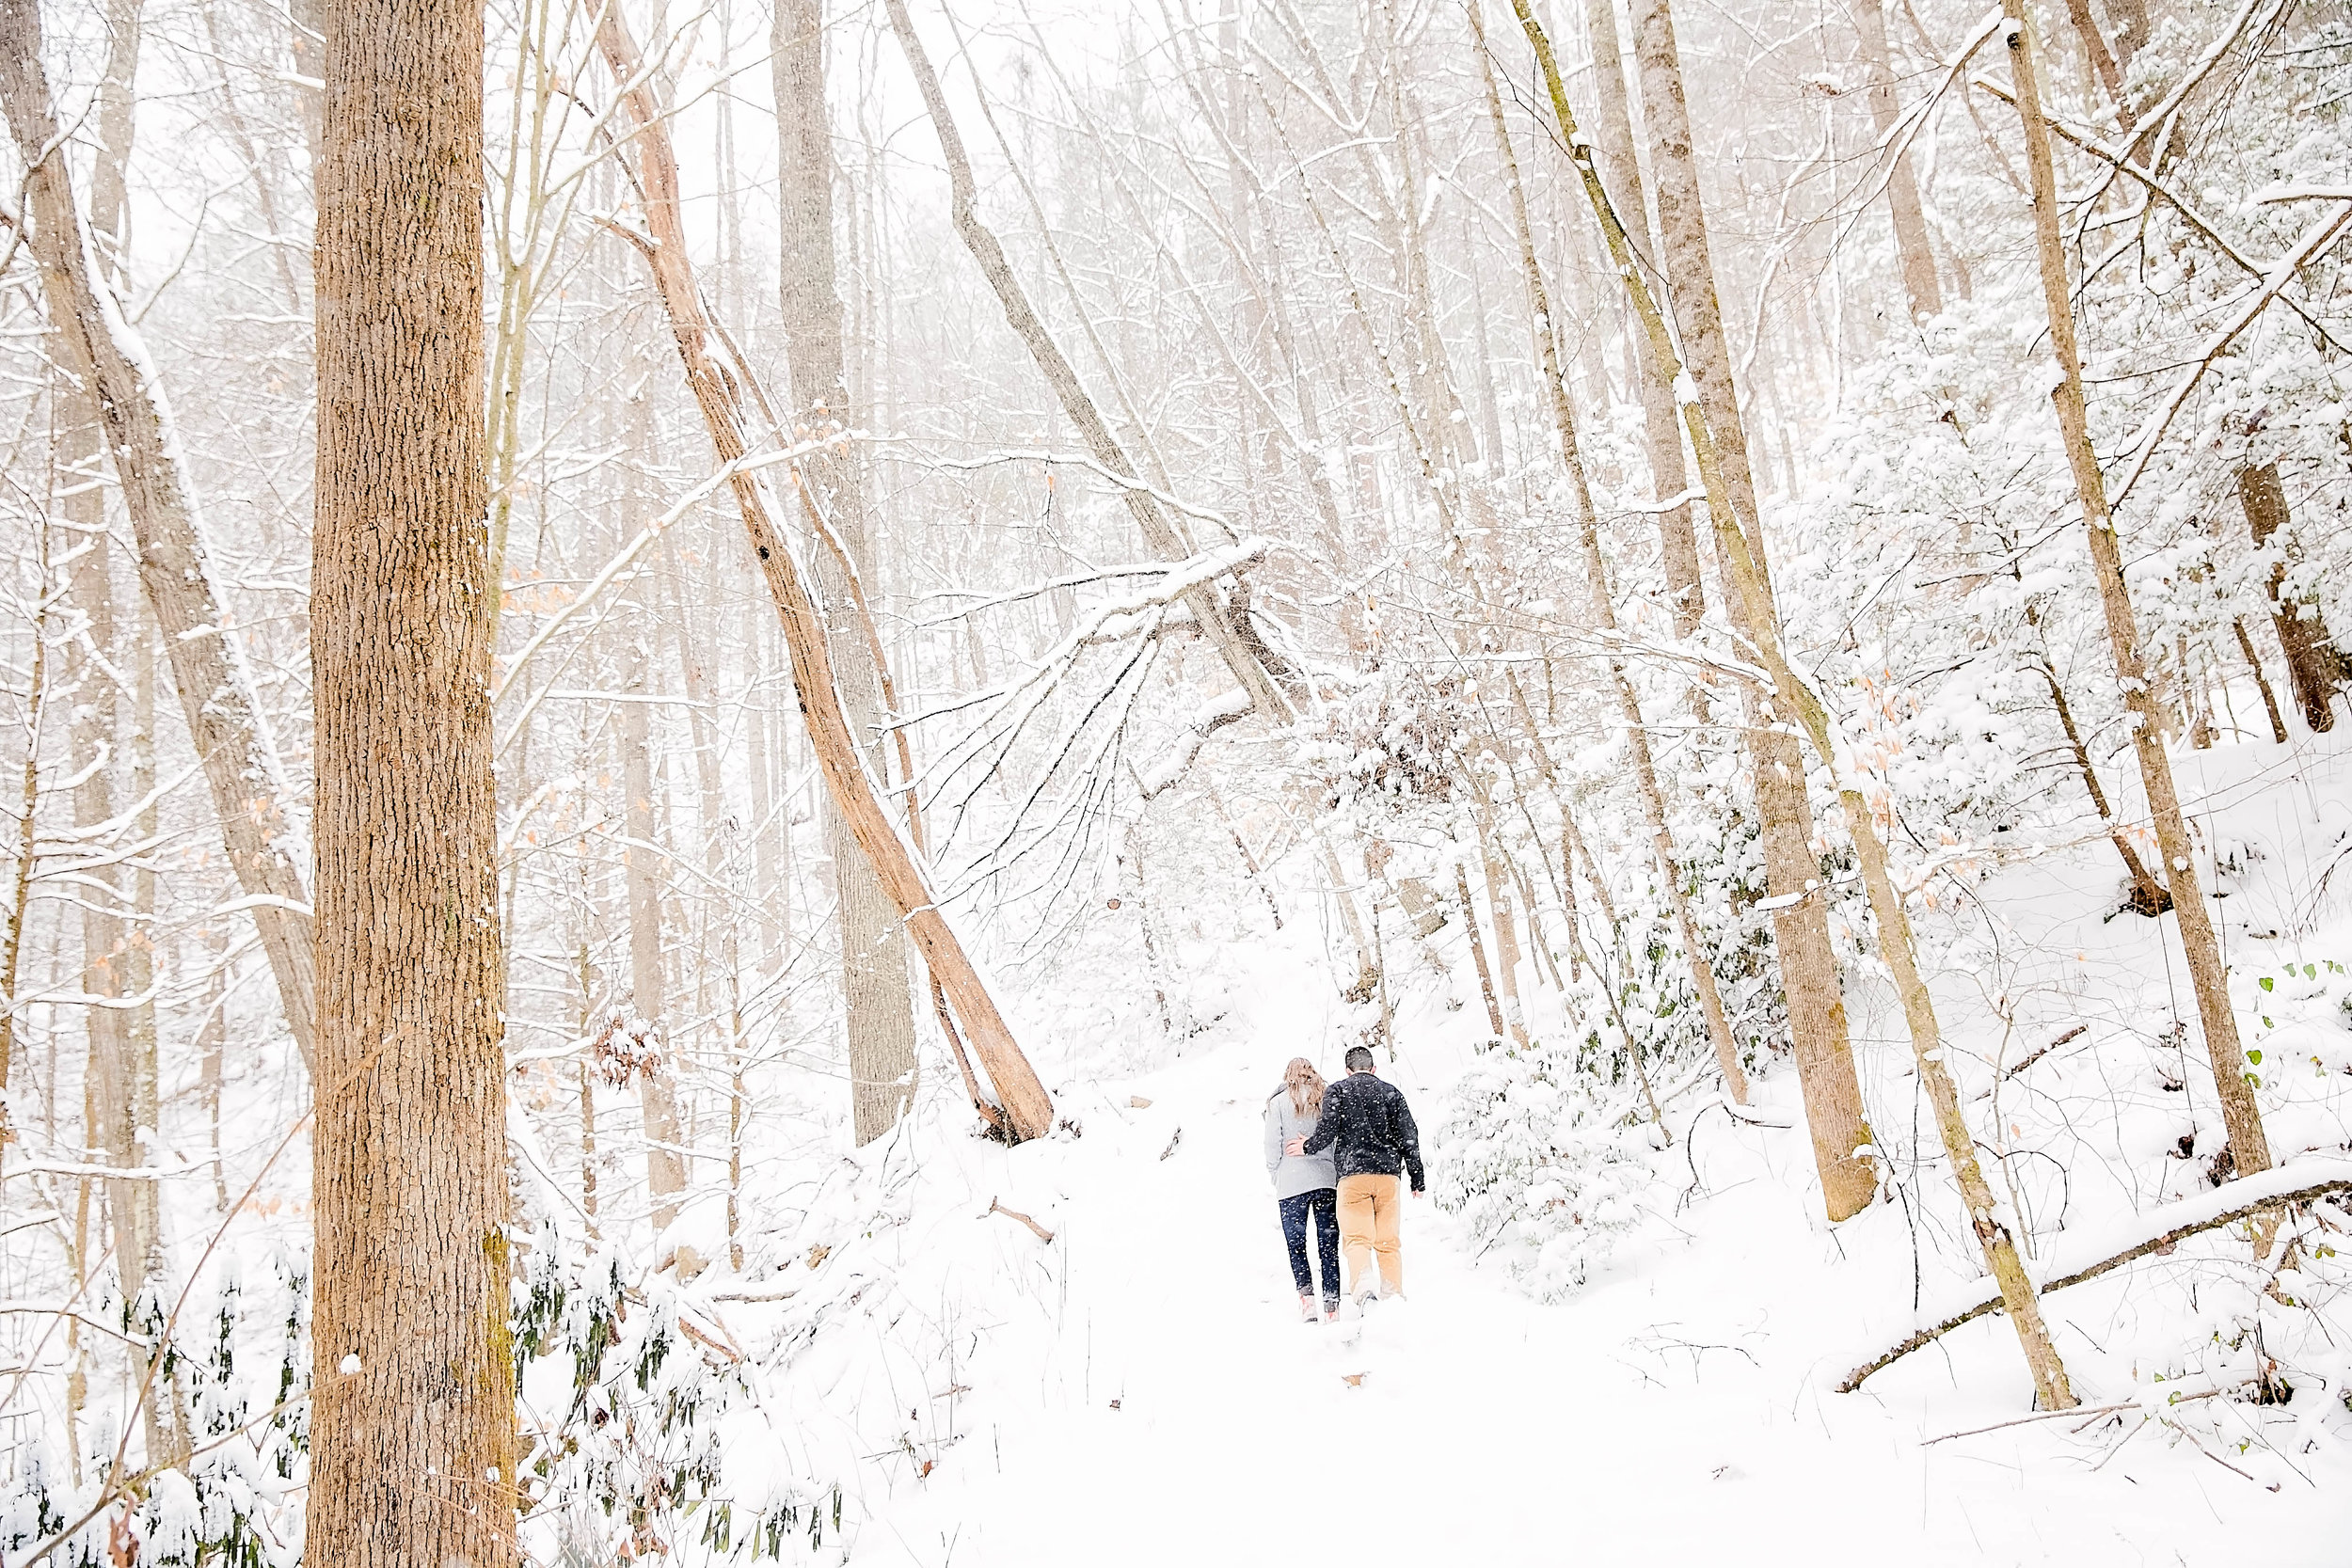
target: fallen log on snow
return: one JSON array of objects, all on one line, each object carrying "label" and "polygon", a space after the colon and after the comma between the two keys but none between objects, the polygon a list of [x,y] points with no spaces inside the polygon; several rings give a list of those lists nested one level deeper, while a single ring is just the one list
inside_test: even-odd
[{"label": "fallen log on snow", "polygon": [[[2168,1251],[2182,1240],[2271,1210],[2352,1191],[2352,1160],[2303,1161],[2234,1180],[2218,1189],[2162,1206],[2108,1230],[2085,1237],[2051,1255],[2037,1295],[2089,1281],[2146,1255]],[[1869,1376],[1969,1322],[2001,1308],[2002,1297],[1990,1281],[1979,1280],[1965,1288],[1973,1293],[1924,1322],[1915,1330],[1851,1371],[1836,1386],[1838,1392],[1854,1392]]]}]

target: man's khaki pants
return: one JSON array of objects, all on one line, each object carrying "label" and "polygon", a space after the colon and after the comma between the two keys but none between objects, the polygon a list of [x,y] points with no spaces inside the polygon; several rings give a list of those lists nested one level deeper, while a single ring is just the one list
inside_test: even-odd
[{"label": "man's khaki pants", "polygon": [[1377,1254],[1382,1295],[1398,1297],[1404,1291],[1400,1243],[1400,1180],[1394,1175],[1353,1175],[1338,1181],[1338,1214],[1342,1246],[1347,1263],[1348,1288],[1351,1296],[1369,1288],[1368,1262],[1371,1254]]}]

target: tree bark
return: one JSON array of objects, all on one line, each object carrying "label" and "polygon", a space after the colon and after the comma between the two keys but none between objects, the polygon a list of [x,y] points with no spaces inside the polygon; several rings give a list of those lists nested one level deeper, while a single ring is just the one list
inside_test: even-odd
[{"label": "tree bark", "polygon": [[[2071,1408],[2075,1402],[2012,1239],[1998,1216],[1949,1073],[1930,994],[1918,971],[1907,913],[1891,879],[1876,825],[1858,787],[1841,785],[1840,796],[1879,928],[1880,949],[1895,978],[1911,1037],[1915,1069],[1936,1112],[1937,1129],[1989,1271],[1997,1282],[2035,1383],[2038,1402],[2047,1408]],[[1685,427],[1705,487],[1725,578],[1725,597],[1743,609],[1751,641],[1772,683],[1773,699],[1793,711],[1825,762],[1835,768],[1837,752],[1826,709],[1782,656],[1769,589],[1729,499],[1707,416],[1695,398],[1680,403]],[[1567,144],[1618,272],[1657,356],[1659,372],[1679,379],[1681,369],[1662,316],[1632,258],[1624,230],[1594,169],[1589,145],[1580,145],[1575,121],[1548,39],[1524,0],[1512,4],[1535,53],[1560,132]],[[1800,896],[1800,907],[1823,902],[1810,886]]]},{"label": "tree bark", "polygon": [[1499,1041],[1506,1035],[1506,1022],[1502,1011],[1480,926],[1479,919],[1463,865],[1457,862],[1454,867],[1457,894],[1492,1035]]},{"label": "tree bark", "polygon": [[2274,743],[2283,745],[2289,737],[2280,705],[2243,618],[2233,618],[2232,624],[2237,642],[2255,681],[2269,724]]},{"label": "tree bark", "polygon": [[[977,187],[967,155],[936,74],[915,31],[903,0],[885,0],[890,22],[914,75],[949,170],[953,223],[997,297],[1009,325],[1024,342],[1090,455],[1107,470],[1128,482],[1120,493],[1146,544],[1160,559],[1173,561],[1192,553],[1158,501],[1136,478],[1137,471],[1026,295],[995,237],[978,216]],[[1204,586],[1188,591],[1184,599],[1202,632],[1261,713],[1272,723],[1288,722],[1294,710],[1263,661],[1255,631]]]},{"label": "tree bark", "polygon": [[1529,1044],[1529,1034],[1519,990],[1518,974],[1521,956],[1508,871],[1497,853],[1489,836],[1482,832],[1481,852],[1490,919],[1495,936],[1495,967],[1505,1023],[1514,1041],[1522,1048]]},{"label": "tree bark", "polygon": [[[1472,8],[1489,117],[1503,162],[1530,302],[1535,352],[1549,394],[1556,439],[1575,508],[1581,559],[1593,600],[1594,626],[1613,644],[1619,630],[1588,479],[1578,440],[1573,409],[1559,365],[1549,293],[1538,259],[1524,193],[1476,8]],[[1728,1094],[1735,1103],[1748,1103],[1748,1085],[1711,967],[1701,947],[1677,858],[1650,750],[1645,721],[1623,658],[1612,648],[1607,661],[1665,893]],[[1832,1220],[1845,1218],[1868,1202],[1876,1182],[1866,1164],[1851,1160],[1851,1149],[1870,1141],[1867,1127],[1861,1127],[1822,1172]],[[1846,1208],[1844,1186],[1832,1184],[1833,1175],[1847,1177],[1849,1165],[1859,1165],[1860,1196]]]},{"label": "tree bark", "polygon": [[[780,141],[781,287],[795,425],[855,424],[844,373],[843,310],[836,281],[833,201],[834,159],[825,88],[822,0],[777,0],[772,19],[772,72]],[[834,864],[854,1138],[861,1146],[890,1131],[909,1104],[917,1056],[906,944],[898,917],[840,810],[827,798],[823,823]],[[815,562],[820,592],[835,608],[848,603],[850,571],[870,582],[875,554],[859,454],[854,450],[814,453],[802,467],[814,499],[847,549],[847,565],[823,552]],[[858,627],[839,612],[830,617],[831,657],[847,721],[875,775],[889,776],[881,738],[877,671]]]},{"label": "tree bark", "polygon": [[[1894,158],[1888,172],[1886,189],[1899,264],[1910,309],[1915,321],[1925,321],[1942,312],[1940,286],[1915,173],[1907,150]],[[1899,116],[1899,101],[1889,57],[1883,0],[1853,0],[1852,8],[1867,78],[1867,99],[1878,136],[1883,145],[1895,129]]]},{"label": "tree bark", "polygon": [[616,7],[605,8],[596,41],[614,78],[620,83],[640,161],[640,181],[650,234],[644,251],[678,349],[683,372],[735,497],[752,548],[777,610],[812,751],[831,793],[930,970],[935,984],[961,1018],[1004,1106],[1006,1131],[1018,1141],[1052,1131],[1052,1102],[937,903],[923,868],[891,819],[867,774],[838,698],[825,625],[788,546],[771,515],[767,488],[749,466],[748,399],[758,395],[755,372],[714,332],[700,304],[679,210],[677,171],[665,120],[651,87],[642,80],[638,51]]},{"label": "tree bark", "polygon": [[2067,0],[2070,18],[2094,72],[2117,111],[2123,130],[2130,131],[2134,124],[2118,63],[2101,32],[2089,0]]},{"label": "tree bark", "polygon": [[654,1051],[637,1084],[644,1118],[646,1170],[656,1232],[664,1231],[677,1215],[676,1196],[688,1184],[675,1097],[676,1048],[666,1028],[667,992],[663,961],[662,885],[649,737],[646,661],[642,646],[628,650],[628,700],[620,705],[625,832],[624,864],[629,941],[631,1008]]},{"label": "tree bark", "polygon": [[25,164],[24,211],[31,219],[31,244],[66,369],[94,398],[137,544],[138,575],[162,633],[196,754],[201,761],[229,861],[255,921],[291,1032],[307,1065],[312,1061],[314,997],[308,895],[292,849],[287,787],[240,653],[209,578],[196,500],[174,439],[169,412],[143,343],[91,265],[92,246],[78,212],[41,63],[38,0],[0,0],[0,100]]},{"label": "tree bark", "polygon": [[[1777,625],[1744,431],[1724,332],[1669,0],[1631,0],[1631,11],[1657,195],[1661,248],[1660,256],[1696,388],[1697,403],[1682,403],[1683,418],[1702,417],[1708,447],[1700,461],[1732,623],[1751,642],[1777,641]],[[1837,1181],[1823,1176],[1832,1209],[1866,1201],[1860,1172],[1848,1168],[1853,1150],[1868,1141],[1817,858],[1811,849],[1812,815],[1797,737],[1783,726],[1758,718],[1755,692],[1742,698],[1750,719],[1747,732],[1781,976],[1817,1156],[1836,1161]],[[1760,593],[1754,596],[1733,592],[1724,529],[1742,536]],[[1654,335],[1653,353],[1661,368],[1674,362],[1673,349]]]},{"label": "tree bark", "polygon": [[483,359],[484,23],[478,0],[348,0],[327,8],[315,263],[319,422],[310,640],[316,721],[320,1028],[313,1157],[316,1229],[308,1556],[352,1568],[516,1565],[516,1376],[509,1344],[503,957],[490,692],[498,586],[489,575]]},{"label": "tree bark", "polygon": [[[1601,175],[1620,213],[1634,214],[1647,240],[1646,198],[1636,153],[1614,0],[1586,0],[1586,25],[1598,93]],[[1638,329],[1629,334],[1635,367],[1636,393],[1641,402],[1655,504],[1686,494],[1690,485],[1682,436],[1671,386],[1655,373],[1646,339]],[[1686,500],[1656,513],[1663,572],[1677,637],[1688,638],[1696,630],[1705,610],[1700,562],[1691,506]],[[1482,20],[1475,24],[1483,40]]]},{"label": "tree bark", "polygon": [[[2315,733],[2326,733],[2333,727],[2332,700],[2344,680],[2344,665],[2315,609],[2296,604],[2280,596],[2286,574],[2283,561],[2273,562],[2265,583],[2274,624],[2287,664],[2294,696],[2307,724]],[[2237,476],[2238,496],[2256,548],[2265,547],[2290,520],[2290,511],[2275,463],[2241,468]]]},{"label": "tree bark", "polygon": [[2133,722],[2133,740],[2228,1132],[2233,1172],[2242,1176],[2269,1168],[2272,1163],[2228,993],[2226,969],[2195,867],[2194,848],[2163,742],[2164,728],[2123,577],[2120,544],[2106,500],[2104,475],[2090,443],[2048,131],[2040,105],[2036,54],[2024,0],[2004,0],[2014,91],[2026,139],[2036,224],[2038,260],[2053,348],[2061,375],[2052,394],[2080,502],[2111,656],[2126,710]]}]

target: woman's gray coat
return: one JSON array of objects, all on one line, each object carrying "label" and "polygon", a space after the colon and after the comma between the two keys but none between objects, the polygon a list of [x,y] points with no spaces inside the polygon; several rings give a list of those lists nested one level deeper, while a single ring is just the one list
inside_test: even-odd
[{"label": "woman's gray coat", "polygon": [[1304,1138],[1315,1130],[1316,1118],[1296,1114],[1287,1085],[1268,1101],[1264,1114],[1264,1153],[1278,1199],[1336,1186],[1335,1160],[1331,1152],[1307,1156],[1288,1156],[1282,1151],[1293,1138]]}]

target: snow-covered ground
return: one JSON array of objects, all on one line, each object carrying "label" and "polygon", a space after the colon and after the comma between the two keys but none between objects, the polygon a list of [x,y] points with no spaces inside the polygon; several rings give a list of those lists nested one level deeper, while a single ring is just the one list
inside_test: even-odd
[{"label": "snow-covered ground", "polygon": [[[1318,945],[1295,921],[1285,938],[1216,949],[1213,984],[1226,1010],[1180,1052],[1131,1076],[1057,1082],[1059,1107],[1082,1131],[1009,1151],[970,1139],[952,1096],[934,1096],[909,1134],[836,1166],[772,1280],[704,1282],[694,1296],[792,1288],[785,1304],[707,1301],[761,1361],[762,1403],[801,1476],[844,1482],[849,1561],[898,1565],[1350,1562],[1806,1561],[1853,1554],[1928,1563],[2344,1563],[2352,1502],[2352,1420],[2341,1402],[2352,1349],[2334,1261],[2282,1279],[2297,1308],[2266,1298],[2245,1243],[2217,1231],[2045,1301],[2086,1415],[2041,1420],[2007,1321],[1984,1317],[1843,1395],[1834,1384],[1977,1272],[1941,1167],[1834,1232],[1820,1220],[1790,1070],[1763,1078],[1752,1126],[1693,1091],[1674,1101],[1642,1223],[1584,1291],[1557,1307],[1530,1300],[1457,1221],[1421,1201],[1406,1210],[1407,1302],[1377,1307],[1361,1330],[1299,1324],[1260,1152],[1260,1109],[1291,1054],[1335,1058],[1344,1015]],[[1950,958],[1937,984],[1991,1173],[2026,1211],[2036,1254],[2195,1191],[2220,1134],[2209,1083],[2151,1020],[2190,1011],[2184,969],[2146,920],[2099,920],[2113,852],[2101,842],[1998,873],[1931,929]],[[2338,1003],[2349,981],[2322,968],[2290,1018],[2256,976],[2352,949],[2315,877],[2345,825],[2341,765],[2311,748],[2242,747],[2201,757],[2207,833],[2240,868],[2226,902],[2249,1042],[2272,1041],[2265,1105],[2280,1162],[2342,1160],[2352,1047]],[[1431,1128],[1478,1026],[1436,981],[1409,999],[1391,1075]],[[1854,1032],[1883,1146],[1900,1163],[1913,1150],[1907,1053],[1858,984]],[[2284,1406],[2173,1397],[2242,1383],[2264,1353],[2293,1365],[2299,1396]],[[1994,1054],[2008,1069],[2077,1022],[2090,1027],[1989,1095]],[[991,1204],[1031,1215],[1049,1243]]]}]

